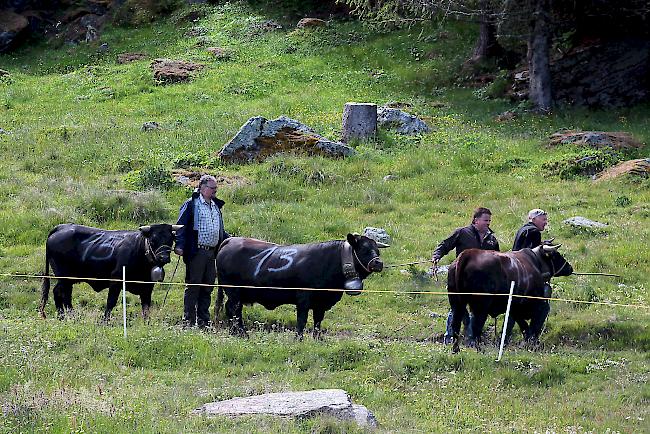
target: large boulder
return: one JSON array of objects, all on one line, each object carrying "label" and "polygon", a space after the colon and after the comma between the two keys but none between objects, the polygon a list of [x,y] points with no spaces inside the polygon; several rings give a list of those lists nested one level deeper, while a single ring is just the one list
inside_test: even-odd
[{"label": "large boulder", "polygon": [[644,147],[642,143],[632,137],[629,133],[623,132],[578,131],[573,130],[568,130],[555,133],[551,135],[548,144],[550,146],[555,146],[567,144],[575,144],[584,147],[597,149],[610,148],[614,150],[625,150],[638,149]]},{"label": "large boulder", "polygon": [[377,121],[379,126],[388,129],[393,129],[398,133],[408,135],[415,135],[429,132],[430,129],[425,122],[415,116],[396,108],[384,106],[377,109]]},{"label": "large boulder", "polygon": [[228,162],[245,162],[260,161],[272,155],[285,152],[313,155],[320,155],[339,158],[353,155],[356,151],[342,143],[331,141],[317,134],[309,127],[297,121],[284,116],[271,120],[258,116],[249,119],[240,129],[238,133],[220,150],[218,156],[221,161]]},{"label": "large boulder", "polygon": [[0,53],[8,51],[22,37],[29,25],[29,21],[23,16],[15,13],[9,10],[0,10]]},{"label": "large boulder", "polygon": [[373,414],[365,406],[353,404],[346,391],[339,389],[322,389],[309,391],[272,393],[248,397],[235,398],[223,401],[208,403],[194,410],[191,414],[210,416],[228,416],[232,417],[258,415],[266,415],[297,418],[301,419],[319,416],[329,416],[345,421],[353,421],[364,427],[377,427],[377,422]]},{"label": "large boulder", "polygon": [[203,69],[204,65],[185,61],[161,58],[153,60],[151,66],[155,80],[162,83],[174,83],[190,81],[199,70]]},{"label": "large boulder", "polygon": [[363,232],[363,235],[376,241],[379,242],[390,245],[392,240],[390,236],[385,229],[381,228],[371,227],[366,227]]}]

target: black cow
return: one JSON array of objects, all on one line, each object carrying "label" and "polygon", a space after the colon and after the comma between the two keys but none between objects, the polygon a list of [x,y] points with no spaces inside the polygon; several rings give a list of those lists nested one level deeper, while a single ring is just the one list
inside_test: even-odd
[{"label": "black cow", "polygon": [[[476,249],[468,249],[459,256],[456,263],[455,285],[450,290],[449,299],[453,315],[452,327],[454,335],[453,352],[459,352],[459,336],[461,321],[468,305],[473,313],[472,330],[475,343],[478,347],[483,327],[488,315],[495,317],[506,312],[508,297],[502,296],[490,297],[482,295],[462,295],[453,293],[476,293],[509,294],[510,282],[515,281],[514,294],[538,297],[542,297],[545,283],[555,276],[567,276],[573,273],[573,268],[557,250],[560,246],[541,245],[535,248],[503,253]],[[548,303],[542,300],[513,297],[510,316],[507,326],[507,337],[511,332],[515,321],[531,320],[530,327],[523,332],[528,340],[537,341],[549,311]]]},{"label": "black cow", "polygon": [[[57,226],[49,233],[46,245],[46,257],[45,276],[49,275],[49,269],[51,265],[54,277],[72,277],[81,279],[71,279],[59,278],[53,290],[55,303],[59,318],[63,318],[65,310],[72,310],[72,287],[75,283],[86,282],[97,292],[109,287],[109,292],[104,317],[106,322],[117,301],[123,283],[97,279],[123,279],[123,266],[126,266],[126,280],[152,282],[152,276],[161,278],[161,267],[170,262],[170,254],[174,240],[174,231],[178,229],[178,225],[159,224],[143,226],[136,231],[116,230],[105,230],[74,224],[62,224]],[[129,283],[128,288],[129,292],[140,296],[143,316],[147,319],[154,283]],[[50,277],[45,277],[42,285],[42,295],[40,308],[41,316],[45,317],[45,306],[48,300],[50,287]]]},{"label": "black cow", "polygon": [[[302,290],[298,288],[349,289],[361,289],[361,281],[372,273],[382,271],[383,267],[378,248],[387,246],[364,236],[348,234],[347,241],[339,240],[319,243],[283,246],[255,239],[235,237],[224,241],[217,256],[218,281],[220,286],[215,311],[215,323],[223,297],[223,290],[227,294],[226,313],[233,333],[246,335],[242,319],[242,305],[258,303],[271,310],[283,304],[295,304],[297,309],[297,337],[302,337],[307,320],[309,309],[313,311],[314,337],[318,337],[325,312],[334,306],[343,297],[343,291],[324,291]],[[232,288],[225,285],[254,286],[258,288]],[[341,261],[348,255],[347,267]],[[355,296],[360,291],[345,291]],[[297,288],[293,289],[277,289],[268,287]]]}]

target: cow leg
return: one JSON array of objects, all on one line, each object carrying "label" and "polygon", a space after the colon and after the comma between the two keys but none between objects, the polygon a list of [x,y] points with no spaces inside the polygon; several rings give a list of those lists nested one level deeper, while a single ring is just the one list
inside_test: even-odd
[{"label": "cow leg", "polygon": [[297,324],[296,337],[299,341],[303,339],[303,335],[307,322],[309,310],[308,306],[301,304],[297,304],[296,309],[297,307]]},{"label": "cow leg", "polygon": [[230,325],[230,329],[232,334],[246,337],[247,335],[243,322],[242,313],[243,304],[239,300],[235,301],[236,297],[229,295],[225,305],[226,310],[226,314]]},{"label": "cow leg", "polygon": [[521,329],[521,322],[522,322],[527,325],[524,320],[520,319],[521,318],[516,318],[512,315],[510,315],[507,322],[505,334],[506,334],[505,339],[505,345],[507,346],[510,342],[512,335],[512,331],[514,327],[515,322],[519,323]]},{"label": "cow leg", "polygon": [[105,312],[103,320],[104,323],[108,323],[113,309],[116,305],[118,300],[121,289],[120,285],[110,285],[109,290]]},{"label": "cow leg", "polygon": [[324,318],[325,312],[324,310],[320,309],[313,309],[313,319],[314,323],[313,338],[316,339],[322,339],[321,328],[321,323]]},{"label": "cow leg", "polygon": [[516,323],[517,323],[524,338],[524,340],[528,340],[529,338],[530,333],[530,329],[529,325],[525,319],[521,318],[516,318]]},{"label": "cow leg", "polygon": [[538,302],[536,307],[533,311],[528,336],[528,341],[530,344],[537,345],[540,337],[543,326],[550,311],[550,303],[546,300]]},{"label": "cow leg", "polygon": [[475,346],[478,352],[480,350],[481,338],[482,332],[484,325],[487,320],[488,314],[484,312],[476,312],[473,316],[472,320],[470,323],[470,327],[472,330],[472,337],[470,341],[470,346]]},{"label": "cow leg", "polygon": [[142,316],[144,321],[147,322],[149,321],[149,317],[152,297],[152,295],[151,291],[143,290],[140,296],[142,312]]},{"label": "cow leg", "polygon": [[62,279],[58,281],[53,290],[53,295],[58,317],[59,319],[63,319],[65,315],[65,296],[68,291],[71,293],[71,289],[72,285],[68,282]]}]

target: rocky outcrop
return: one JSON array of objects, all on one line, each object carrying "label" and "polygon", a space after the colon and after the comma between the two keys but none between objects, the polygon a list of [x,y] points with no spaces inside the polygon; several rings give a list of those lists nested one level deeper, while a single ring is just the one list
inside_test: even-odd
[{"label": "rocky outcrop", "polygon": [[631,106],[640,102],[650,100],[650,41],[630,39],[626,40],[596,42],[575,48],[561,58],[551,62],[552,87],[555,101],[562,103],[595,107]]},{"label": "rocky outcrop", "polygon": [[611,179],[626,175],[638,177],[649,178],[650,176],[650,158],[643,159],[638,159],[625,161],[615,166],[603,171],[596,176],[597,180],[599,181]]},{"label": "rocky outcrop", "polygon": [[336,418],[340,420],[356,422],[359,426],[371,428],[377,426],[377,422],[373,414],[365,406],[353,404],[346,391],[339,389],[322,389],[309,391],[295,392],[270,393],[248,397],[237,398],[205,404],[191,413],[195,415],[208,416],[228,416],[232,417],[258,415],[267,415],[302,419],[320,416],[327,416]]},{"label": "rocky outcrop", "polygon": [[393,129],[398,133],[408,135],[414,135],[426,133],[430,131],[430,129],[425,122],[415,116],[401,110],[394,108],[384,106],[377,109],[377,119],[378,125],[386,129]]},{"label": "rocky outcrop", "polygon": [[151,67],[153,71],[154,79],[162,83],[174,83],[190,81],[205,65],[185,61],[160,58],[153,61]]},{"label": "rocky outcrop", "polygon": [[7,51],[17,44],[20,38],[24,36],[29,25],[29,21],[23,16],[15,13],[9,10],[0,10],[0,53]]},{"label": "rocky outcrop", "polygon": [[342,143],[331,141],[315,133],[311,128],[297,121],[284,116],[271,120],[258,116],[249,119],[240,129],[238,133],[222,148],[218,155],[220,160],[226,162],[245,162],[260,161],[272,155],[286,152],[311,155],[320,155],[339,158],[353,155],[356,151]]},{"label": "rocky outcrop", "polygon": [[557,132],[551,135],[548,144],[550,146],[555,146],[569,144],[575,144],[584,147],[598,149],[609,148],[615,150],[623,150],[640,149],[644,145],[629,134],[630,133],[622,132],[576,131],[570,130]]}]

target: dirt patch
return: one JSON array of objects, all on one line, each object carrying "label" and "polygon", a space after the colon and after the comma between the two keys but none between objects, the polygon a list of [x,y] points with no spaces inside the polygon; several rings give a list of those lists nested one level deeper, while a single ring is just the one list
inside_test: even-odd
[{"label": "dirt patch", "polygon": [[136,61],[147,59],[148,56],[144,53],[122,53],[117,55],[117,63],[119,64],[123,64],[131,62]]},{"label": "dirt patch", "polygon": [[155,80],[156,80],[162,83],[174,83],[190,81],[195,75],[197,73],[204,68],[204,65],[197,63],[160,58],[154,60],[151,65]]}]

